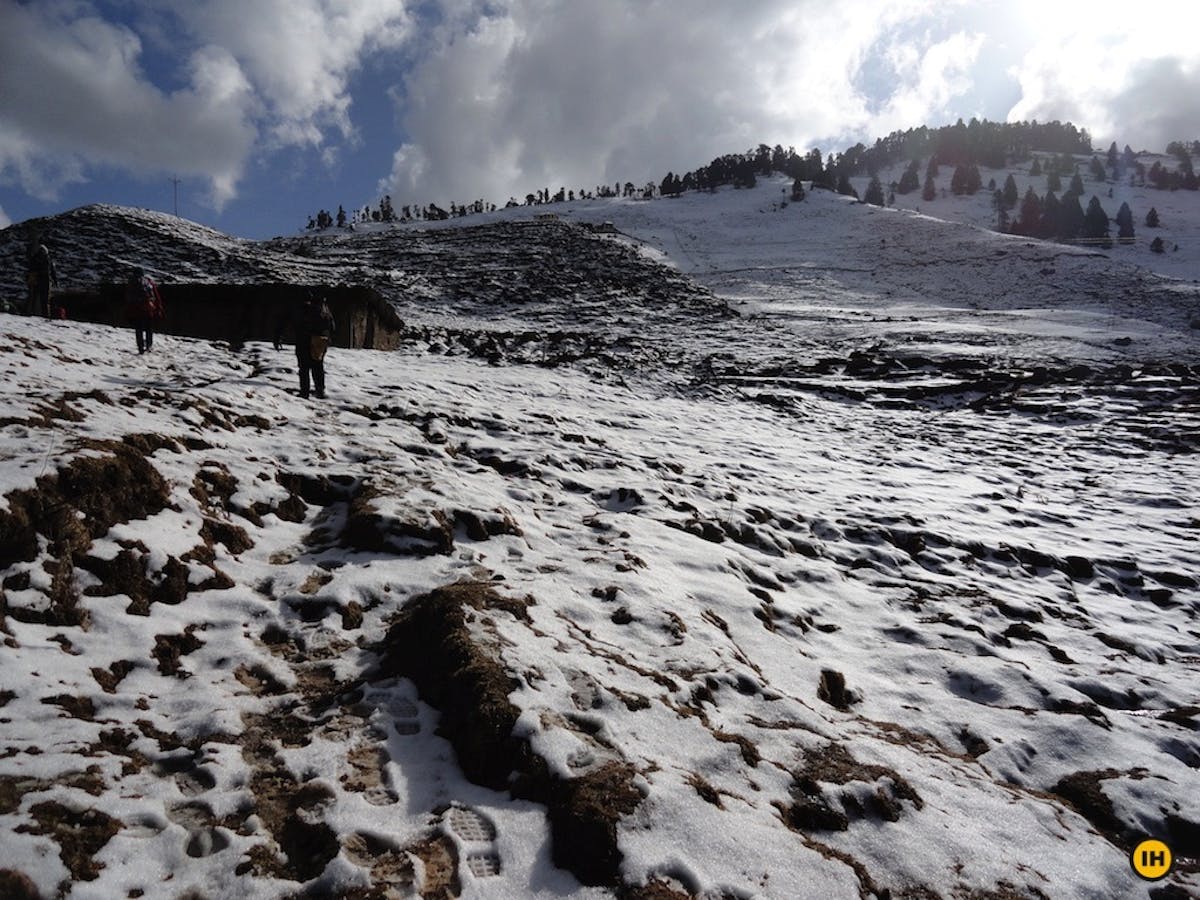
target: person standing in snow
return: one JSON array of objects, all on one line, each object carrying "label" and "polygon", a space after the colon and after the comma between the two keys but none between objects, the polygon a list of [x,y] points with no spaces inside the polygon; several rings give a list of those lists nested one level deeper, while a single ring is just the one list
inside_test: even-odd
[{"label": "person standing in snow", "polygon": [[47,248],[38,235],[33,235],[30,239],[26,254],[26,278],[28,289],[26,315],[39,315],[49,318],[53,315],[50,302],[51,284],[57,285],[57,277],[53,261]]},{"label": "person standing in snow", "polygon": [[[335,322],[326,301],[322,300],[318,303],[314,297],[306,296],[300,309],[295,311],[290,318],[290,323],[294,332],[300,391],[300,396],[307,399],[310,395],[310,381],[317,398],[325,399],[325,381],[324,358],[335,329]],[[283,335],[289,323],[289,319],[286,315],[277,328],[274,344],[276,349],[281,349]]]},{"label": "person standing in snow", "polygon": [[155,323],[164,317],[165,309],[157,286],[153,280],[140,269],[130,271],[125,290],[125,297],[128,315],[134,326],[139,355],[152,350]]}]

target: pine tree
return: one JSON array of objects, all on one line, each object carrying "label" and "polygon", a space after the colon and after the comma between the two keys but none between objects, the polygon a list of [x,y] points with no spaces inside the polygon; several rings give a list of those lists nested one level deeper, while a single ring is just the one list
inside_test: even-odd
[{"label": "pine tree", "polygon": [[967,174],[968,178],[967,183],[967,189],[969,194],[973,195],[979,191],[983,185],[980,171],[977,165],[972,164],[968,168]]},{"label": "pine tree", "polygon": [[1007,208],[1012,208],[1018,203],[1019,195],[1015,180],[1011,172],[1007,177],[1004,184],[1003,191],[1004,200]]},{"label": "pine tree", "polygon": [[1035,157],[1029,172],[1031,177],[1039,177],[1042,173],[1042,168],[1039,158]]},{"label": "pine tree", "polygon": [[1156,228],[1160,227],[1160,220],[1156,208],[1152,207],[1145,219],[1145,225],[1149,228]]},{"label": "pine tree", "polygon": [[1094,194],[1087,207],[1082,227],[1082,235],[1085,239],[1099,242],[1106,248],[1111,247],[1109,218],[1102,208],[1099,198]]},{"label": "pine tree", "polygon": [[1016,230],[1025,235],[1036,235],[1038,231],[1042,207],[1041,200],[1031,186],[1022,200]]},{"label": "pine tree", "polygon": [[1057,192],[1062,190],[1062,186],[1060,174],[1055,170],[1051,170],[1047,176],[1047,190]]},{"label": "pine tree", "polygon": [[898,193],[905,195],[920,188],[919,173],[919,160],[913,159],[906,168],[900,179],[896,189]]},{"label": "pine tree", "polygon": [[955,169],[951,179],[951,191],[956,195],[962,195],[968,193],[968,172],[967,167],[963,165],[959,165]]},{"label": "pine tree", "polygon": [[1150,245],[1150,249],[1154,252],[1160,254],[1164,252],[1164,243],[1161,237],[1155,237]]},{"label": "pine tree", "polygon": [[1036,236],[1045,239],[1055,238],[1059,230],[1059,222],[1061,215],[1061,205],[1053,191],[1049,191],[1042,202],[1042,209]]},{"label": "pine tree", "polygon": [[1121,243],[1132,243],[1134,239],[1134,229],[1132,212],[1127,202],[1123,202],[1116,217],[1116,222],[1118,226],[1118,237]]},{"label": "pine tree", "polygon": [[923,200],[928,201],[932,201],[936,199],[937,195],[937,189],[933,177],[927,174],[923,188],[922,195]]},{"label": "pine tree", "polygon": [[864,201],[869,204],[877,206],[884,206],[884,198],[882,186],[878,176],[873,176],[871,179],[864,195]]},{"label": "pine tree", "polygon": [[1069,190],[1063,197],[1060,204],[1057,237],[1060,241],[1069,242],[1078,238],[1083,228],[1084,220],[1084,212],[1079,199],[1079,195]]}]

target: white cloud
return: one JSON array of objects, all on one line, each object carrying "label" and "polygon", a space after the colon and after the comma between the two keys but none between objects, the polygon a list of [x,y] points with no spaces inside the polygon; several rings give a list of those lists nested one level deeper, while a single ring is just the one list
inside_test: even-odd
[{"label": "white cloud", "polygon": [[13,222],[2,207],[0,207],[0,229],[9,227]]},{"label": "white cloud", "polygon": [[519,0],[483,4],[446,0],[446,24],[427,39],[430,47],[398,92],[398,106],[408,138],[395,155],[392,172],[381,187],[418,202],[506,198],[508,192],[564,187],[590,189],[601,183],[661,177],[667,170],[702,165],[720,154],[743,151],[764,140],[805,149],[814,141],[867,133],[874,125],[915,126],[970,83],[964,74],[979,44],[966,34],[926,42],[932,53],[904,61],[903,81],[881,113],[872,113],[867,97],[854,86],[854,76],[890,31],[929,14],[932,3],[865,0],[851,4],[765,0],[732,4],[710,0],[683,5],[665,0],[610,0],[604,4]]},{"label": "white cloud", "polygon": [[51,198],[62,185],[83,179],[87,164],[107,164],[139,172],[169,169],[211,179],[216,201],[227,199],[229,186],[237,182],[256,133],[248,118],[249,91],[233,60],[218,53],[200,51],[191,59],[192,84],[170,95],[148,82],[138,65],[142,42],[132,30],[89,15],[74,15],[77,7],[52,3],[42,6],[3,5],[0,9],[0,54],[6,97],[0,117],[5,137],[0,142],[0,172],[32,194]]},{"label": "white cloud", "polygon": [[335,129],[343,139],[353,136],[349,79],[367,57],[382,50],[394,50],[402,46],[412,29],[402,0],[355,0],[354,4],[327,0],[220,0],[181,0],[174,8],[189,33],[198,43],[221,47],[240,63],[262,103],[266,127],[275,145],[304,144],[321,145],[326,129]]},{"label": "white cloud", "polygon": [[1190,13],[1168,3],[1144,17],[1097,15],[1093,7],[1084,8],[1077,4],[1035,4],[1030,0],[1018,4],[1027,17],[1041,16],[1039,39],[1010,70],[1021,86],[1021,98],[1009,112],[1009,119],[1069,120],[1086,127],[1099,144],[1115,140],[1142,149],[1162,151],[1169,140],[1195,139],[1200,115],[1200,54],[1196,49],[1193,30],[1182,25]]},{"label": "white cloud", "polygon": [[[126,24],[105,20],[90,3],[73,0],[48,0],[35,4],[0,3],[0,83],[5,84],[0,116],[0,182],[14,182],[31,195],[52,199],[63,186],[83,180],[90,166],[107,164],[142,176],[170,172],[207,179],[217,209],[234,196],[253,152],[296,144],[320,146],[330,130],[341,140],[353,136],[347,81],[369,53],[397,46],[407,32],[402,0],[363,0],[350,5],[327,0],[212,0],[136,9],[147,18]],[[148,48],[180,61],[178,71],[149,73],[144,67]]]},{"label": "white cloud", "polygon": [[893,44],[887,53],[896,73],[898,86],[882,110],[872,118],[872,131],[879,136],[920,124],[936,124],[933,119],[946,117],[952,103],[958,97],[970,91],[974,83],[972,71],[984,40],[983,35],[958,32],[944,40],[929,44],[922,54],[909,43]]}]

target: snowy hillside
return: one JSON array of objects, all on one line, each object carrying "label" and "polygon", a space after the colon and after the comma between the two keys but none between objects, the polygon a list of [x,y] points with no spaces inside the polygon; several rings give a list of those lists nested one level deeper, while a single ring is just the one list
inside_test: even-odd
[{"label": "snowy hillside", "polygon": [[[242,351],[168,335],[139,357],[128,330],[0,315],[0,511],[0,885],[10,896],[836,898],[1184,897],[1200,895],[1200,580],[1195,452],[1200,445],[1200,285],[1106,253],[1008,237],[901,210],[870,208],[821,191],[783,207],[779,181],[753,189],[656,201],[597,201],[556,206],[561,222],[533,222],[523,208],[425,229],[383,226],[253,244],[152,215],[100,207],[50,224],[64,282],[83,286],[101,270],[141,261],[167,280],[356,280],[382,289],[409,324],[404,351],[330,351],[328,401],[297,398],[292,353],[252,343]],[[1168,841],[1178,860],[1166,882],[1140,882],[1126,854],[1146,834]],[[18,252],[24,233],[10,228],[0,255]],[[619,234],[595,235],[577,223],[608,221]]]},{"label": "snowy hillside", "polygon": [[[1157,189],[1143,179],[1131,184],[1127,172],[1121,178],[1096,181],[1089,171],[1090,156],[1073,156],[1085,187],[1081,202],[1084,208],[1095,195],[1109,218],[1114,246],[1107,253],[1114,260],[1139,265],[1168,276],[1193,281],[1200,279],[1200,196],[1194,191]],[[997,217],[989,182],[1002,189],[1008,176],[1012,175],[1020,198],[1031,188],[1042,198],[1047,193],[1049,154],[1034,153],[1029,160],[1000,169],[979,168],[985,188],[974,195],[955,196],[950,190],[953,167],[942,166],[935,181],[939,193],[934,201],[924,201],[921,188],[908,194],[895,194],[895,207],[987,229],[997,229]],[[1117,243],[1116,217],[1122,203],[1129,203],[1135,226],[1135,240],[1129,245]],[[1179,166],[1173,157],[1142,152],[1135,159],[1148,170],[1157,163],[1172,172]],[[900,164],[878,173],[885,187],[899,180],[906,165]],[[1159,212],[1160,226],[1151,229],[1143,223],[1152,208]],[[868,177],[850,179],[861,196],[865,195]],[[1161,237],[1167,250],[1156,254],[1149,248],[1155,237]],[[1039,174],[1030,174],[1036,162],[1043,171]],[[1071,178],[1064,176],[1061,180],[1064,190]],[[1018,214],[1019,207],[1010,211],[1010,217]]]}]

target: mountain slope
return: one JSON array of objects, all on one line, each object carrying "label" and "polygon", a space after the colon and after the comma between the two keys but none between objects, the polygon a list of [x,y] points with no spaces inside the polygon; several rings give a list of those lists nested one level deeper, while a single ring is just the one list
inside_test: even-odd
[{"label": "mountain slope", "polygon": [[[1200,647],[1194,472],[1199,416],[1194,291],[1091,254],[973,232],[824,195],[773,209],[778,185],[713,197],[578,208],[572,216],[613,220],[624,237],[586,237],[567,222],[426,233],[384,228],[239,251],[261,272],[286,259],[408,285],[456,286],[393,295],[415,332],[404,352],[330,351],[330,402],[296,399],[289,352],[251,343],[243,352],[166,335],[142,358],[122,329],[2,316],[0,579],[5,644],[0,683],[0,878],[68,896],[406,896],[862,897],[1147,896],[1125,857],[1142,832],[1166,838],[1183,859],[1171,879],[1182,890],[1198,891],[1196,676]],[[645,352],[522,359],[514,336],[572,331]],[[1054,267],[1023,299],[1013,295],[1037,265]],[[605,260],[630,274],[572,278]],[[634,255],[673,259],[675,270],[643,266]],[[193,277],[233,278],[215,263]],[[467,336],[496,333],[490,352]]]}]

